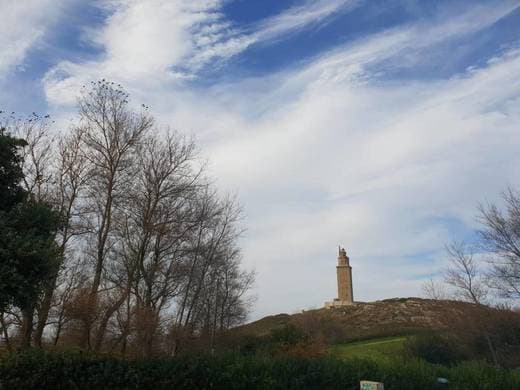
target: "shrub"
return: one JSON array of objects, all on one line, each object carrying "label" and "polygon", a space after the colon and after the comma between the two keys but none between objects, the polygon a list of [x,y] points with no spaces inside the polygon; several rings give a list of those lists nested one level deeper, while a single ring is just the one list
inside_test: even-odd
[{"label": "shrub", "polygon": [[344,361],[328,357],[314,358],[225,355],[221,356],[185,356],[173,359],[119,360],[114,358],[77,353],[52,353],[40,351],[31,351],[24,353],[14,354],[0,361],[0,388],[5,389],[153,389],[356,389],[361,379],[382,381],[387,389],[435,389],[437,376],[449,378],[452,389],[511,389],[520,388],[520,375],[514,371],[499,370],[482,363],[467,363],[449,368],[430,364],[418,360],[377,362],[357,359]]},{"label": "shrub", "polygon": [[295,345],[299,343],[304,343],[308,341],[309,337],[299,328],[291,324],[288,324],[278,329],[273,329],[271,332],[271,341],[274,343],[279,344],[283,346],[291,345]]},{"label": "shrub", "polygon": [[451,365],[462,360],[466,357],[460,348],[457,348],[457,342],[448,336],[435,333],[423,333],[409,338],[405,343],[405,349],[407,353],[413,357],[425,360],[430,363],[436,364]]}]

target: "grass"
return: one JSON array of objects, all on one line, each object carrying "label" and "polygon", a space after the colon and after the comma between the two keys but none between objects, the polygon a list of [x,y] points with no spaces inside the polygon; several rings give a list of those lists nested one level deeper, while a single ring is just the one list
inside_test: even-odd
[{"label": "grass", "polygon": [[343,359],[356,358],[369,359],[379,361],[387,361],[403,355],[404,351],[404,343],[407,338],[403,336],[398,337],[391,337],[372,339],[344,344],[334,345],[330,351],[332,355]]}]

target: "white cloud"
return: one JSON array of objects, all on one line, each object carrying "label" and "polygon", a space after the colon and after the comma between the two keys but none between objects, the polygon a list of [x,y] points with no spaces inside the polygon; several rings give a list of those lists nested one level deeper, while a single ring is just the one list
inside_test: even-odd
[{"label": "white cloud", "polygon": [[104,47],[107,53],[108,62],[106,70],[111,73],[120,72],[128,77],[145,77],[166,72],[173,66],[179,63],[194,50],[194,44],[189,30],[201,26],[207,30],[219,22],[221,17],[218,13],[220,2],[212,0],[205,0],[197,2],[185,1],[146,1],[136,0],[117,2],[119,6],[106,22],[106,27],[98,37],[98,43]]},{"label": "white cloud", "polygon": [[104,54],[100,60],[80,64],[67,61],[61,62],[48,72],[44,80],[47,97],[52,103],[59,104],[73,103],[75,94],[79,87],[87,81],[102,78],[116,79],[128,85],[133,79],[156,88],[165,83],[179,81],[196,77],[197,72],[210,63],[215,67],[217,61],[229,59],[256,43],[263,43],[282,38],[290,33],[322,22],[341,10],[353,7],[357,3],[352,0],[331,0],[309,1],[240,31],[226,20],[220,12],[224,0],[200,0],[196,2],[189,0],[104,0],[99,3],[111,12],[105,23],[104,28],[98,32],[89,31],[87,35],[92,42],[103,49]]},{"label": "white cloud", "polygon": [[199,45],[199,49],[189,61],[190,66],[196,70],[202,67],[212,60],[227,59],[236,55],[251,46],[258,43],[264,43],[284,38],[288,35],[304,28],[319,24],[343,11],[354,8],[360,1],[354,0],[307,0],[301,5],[295,6],[279,14],[262,21],[244,31],[230,30],[228,25],[211,32],[208,37],[203,29],[200,33],[208,44]]},{"label": "white cloud", "polygon": [[0,0],[0,7],[2,14],[2,30],[0,33],[0,79],[15,67],[22,65],[28,50],[32,48],[41,41],[50,25],[57,20],[64,2],[61,0],[32,0],[20,1]]},{"label": "white cloud", "polygon": [[63,61],[47,72],[43,81],[48,100],[55,104],[72,104],[79,88],[88,81],[105,78],[126,82],[133,80],[140,84],[145,83],[150,86],[156,86],[182,78],[187,75],[173,71],[173,67],[195,49],[190,30],[199,26],[206,26],[219,19],[218,10],[222,2],[214,0],[203,0],[196,2],[185,0],[172,1],[166,0],[143,1],[139,0],[105,0],[99,2],[100,6],[106,7],[110,15],[105,22],[104,28],[97,32],[90,31],[87,35],[92,42],[104,51],[101,59],[84,63],[78,63]]}]

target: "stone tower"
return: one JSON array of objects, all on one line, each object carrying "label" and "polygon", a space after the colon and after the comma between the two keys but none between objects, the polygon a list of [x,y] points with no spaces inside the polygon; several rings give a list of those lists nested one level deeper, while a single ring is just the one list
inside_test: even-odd
[{"label": "stone tower", "polygon": [[349,258],[346,253],[345,249],[340,247],[338,256],[337,273],[338,297],[331,302],[326,302],[324,307],[330,308],[330,307],[351,305],[354,303],[353,298],[352,272],[352,268],[349,263]]},{"label": "stone tower", "polygon": [[337,271],[338,295],[337,300],[346,304],[352,304],[353,302],[352,272],[352,269],[349,263],[349,258],[346,254],[345,249],[340,247],[339,249]]}]

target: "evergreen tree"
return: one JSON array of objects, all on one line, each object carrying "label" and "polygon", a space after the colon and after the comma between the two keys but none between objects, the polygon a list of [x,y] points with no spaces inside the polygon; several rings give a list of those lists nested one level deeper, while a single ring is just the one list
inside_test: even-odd
[{"label": "evergreen tree", "polygon": [[0,233],[0,311],[9,305],[14,305],[21,310],[23,319],[22,334],[22,346],[30,346],[34,312],[38,298],[45,285],[56,271],[59,251],[54,239],[56,232],[60,225],[59,215],[43,202],[36,201],[21,188],[20,183],[23,178],[23,174],[21,166],[22,161],[16,149],[25,145],[25,141],[11,137],[3,129],[0,133]]},{"label": "evergreen tree", "polygon": [[18,152],[19,148],[26,145],[26,141],[11,136],[7,133],[5,128],[0,128],[0,213],[8,211],[16,204],[20,202],[24,199],[26,194],[20,184],[23,178],[22,163],[22,158]]}]

